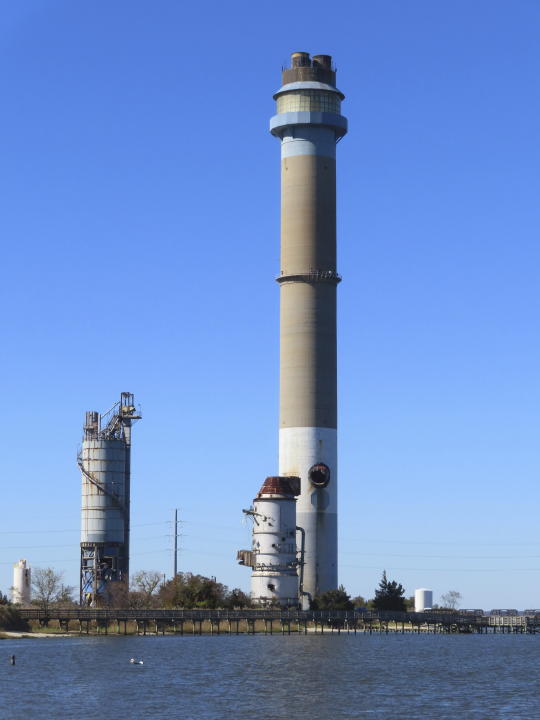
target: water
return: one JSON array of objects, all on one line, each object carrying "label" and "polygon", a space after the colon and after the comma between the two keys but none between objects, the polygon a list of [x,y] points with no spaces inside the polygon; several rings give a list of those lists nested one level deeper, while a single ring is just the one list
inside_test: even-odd
[{"label": "water", "polygon": [[[460,636],[408,635],[333,635],[294,636],[98,637],[0,640],[0,716],[3,720],[103,718],[209,720],[337,720],[343,718],[449,720],[466,719],[483,720],[540,718],[540,636],[517,635]],[[129,665],[131,656],[143,658],[144,666]],[[17,655],[16,667],[9,666],[9,655]]]}]

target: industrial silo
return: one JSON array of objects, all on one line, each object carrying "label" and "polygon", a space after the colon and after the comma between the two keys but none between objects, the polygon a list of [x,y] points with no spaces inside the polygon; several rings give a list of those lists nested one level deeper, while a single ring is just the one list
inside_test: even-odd
[{"label": "industrial silo", "polygon": [[[267,477],[255,499],[252,508],[244,512],[253,518],[252,551],[239,551],[238,557],[240,564],[252,566],[251,591],[252,602],[259,605],[269,605],[278,604],[286,606],[294,606],[298,605],[299,579],[298,570],[300,566],[300,593],[302,589],[303,556],[298,557],[296,535],[299,530],[296,525],[296,497],[300,491],[300,479],[296,477]],[[303,548],[303,542],[299,542],[300,547]]]},{"label": "industrial silo", "polygon": [[24,558],[13,565],[12,602],[18,604],[29,604],[31,599],[31,569],[27,566],[27,562]]},{"label": "industrial silo", "polygon": [[415,590],[415,612],[422,612],[426,610],[431,610],[433,605],[433,591],[429,589],[424,588],[420,588]]},{"label": "industrial silo", "polygon": [[99,605],[105,596],[108,584],[112,582],[128,582],[129,576],[130,490],[131,460],[131,424],[140,417],[135,408],[133,393],[122,393],[120,401],[102,415],[95,411],[86,412],[82,446],[78,456],[78,463],[82,473],[80,596],[81,604],[94,606]]}]

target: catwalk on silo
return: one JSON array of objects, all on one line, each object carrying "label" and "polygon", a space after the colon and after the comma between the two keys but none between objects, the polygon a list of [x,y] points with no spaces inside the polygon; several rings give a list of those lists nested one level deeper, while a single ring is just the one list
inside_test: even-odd
[{"label": "catwalk on silo", "polygon": [[336,343],[336,290],[340,280],[336,263],[336,143],[347,133],[347,119],[341,115],[341,102],[344,96],[337,88],[331,57],[300,52],[292,54],[291,67],[283,71],[281,88],[274,96],[277,102],[277,114],[270,120],[271,133],[281,140],[281,265],[278,280],[280,287],[280,394],[279,475],[301,477],[301,493],[297,501],[297,525],[305,531],[304,589],[308,599],[337,586],[337,402]]}]

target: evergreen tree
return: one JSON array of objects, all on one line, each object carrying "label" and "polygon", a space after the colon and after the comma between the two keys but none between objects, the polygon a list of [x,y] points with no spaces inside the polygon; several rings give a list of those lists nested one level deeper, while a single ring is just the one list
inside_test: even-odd
[{"label": "evergreen tree", "polygon": [[249,595],[245,593],[239,588],[235,588],[229,592],[226,597],[226,606],[232,609],[236,609],[247,608],[251,607],[251,599]]},{"label": "evergreen tree", "polygon": [[364,597],[359,595],[352,599],[352,603],[355,609],[366,609],[371,608],[371,602]]},{"label": "evergreen tree", "polygon": [[402,585],[394,581],[388,581],[385,569],[378,587],[375,591],[375,597],[373,601],[373,606],[375,610],[392,611],[406,611],[406,602],[404,597],[405,591]]},{"label": "evergreen tree", "polygon": [[355,608],[343,585],[340,585],[338,589],[329,590],[316,597],[315,598],[312,603],[312,609],[317,610],[351,610]]},{"label": "evergreen tree", "polygon": [[29,631],[30,628],[27,620],[23,620],[17,610],[11,605],[2,605],[0,608],[0,630],[11,631]]}]

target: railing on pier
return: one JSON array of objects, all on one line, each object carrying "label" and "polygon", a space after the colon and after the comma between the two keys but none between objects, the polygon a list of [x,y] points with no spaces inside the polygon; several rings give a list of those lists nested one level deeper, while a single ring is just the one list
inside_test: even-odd
[{"label": "railing on pier", "polygon": [[[467,625],[471,626],[486,625],[491,618],[469,614],[438,612],[411,613],[407,612],[365,611],[360,610],[346,611],[311,611],[268,609],[220,610],[198,609],[143,609],[83,608],[60,608],[52,606],[46,610],[37,608],[21,609],[19,612],[24,619],[41,621],[50,620],[112,621],[125,620],[189,621],[250,620],[281,620],[293,622],[342,623],[360,623],[393,622],[417,625]],[[496,618],[508,626],[513,618]]]}]

